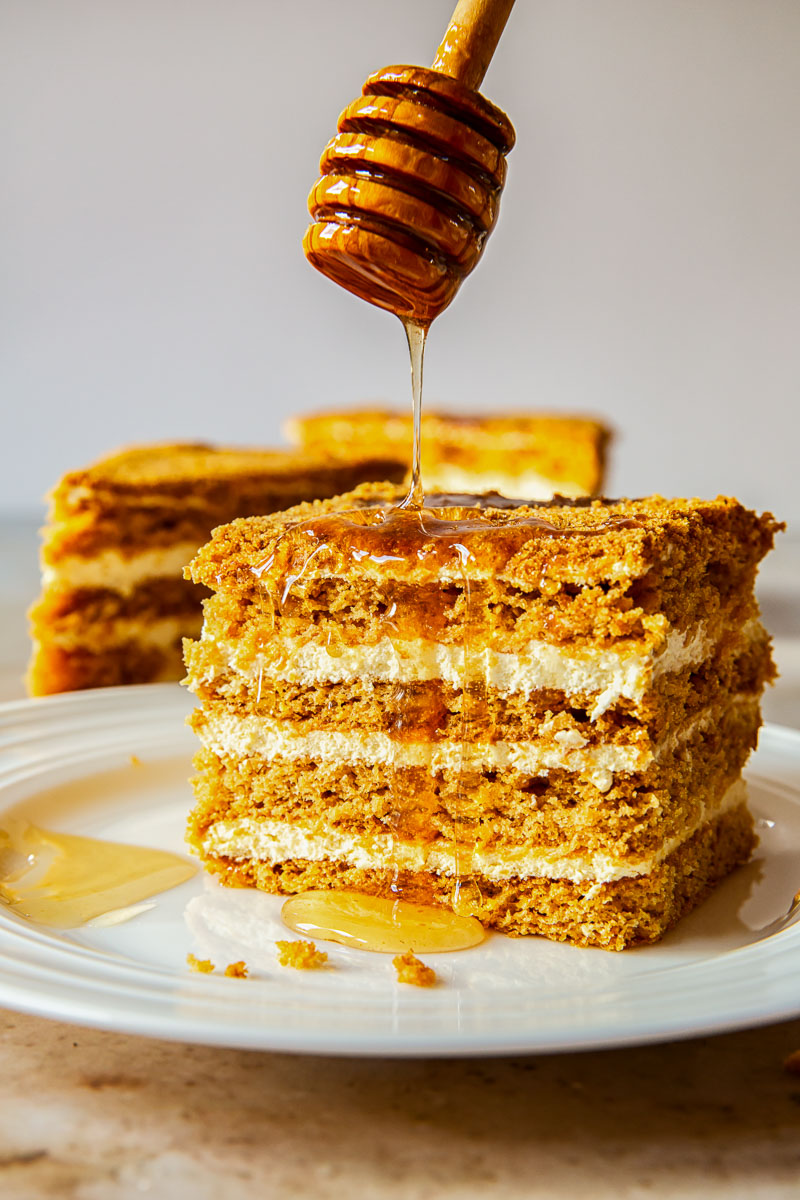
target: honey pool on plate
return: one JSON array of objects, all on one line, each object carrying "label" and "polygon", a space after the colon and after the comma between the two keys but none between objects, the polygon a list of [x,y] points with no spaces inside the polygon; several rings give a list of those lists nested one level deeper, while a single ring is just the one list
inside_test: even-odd
[{"label": "honey pool on plate", "polygon": [[52,831],[17,820],[0,829],[0,899],[17,914],[37,923],[60,929],[73,928],[128,909],[191,878],[198,870],[192,862],[171,852]]},{"label": "honey pool on plate", "polygon": [[302,893],[285,901],[281,914],[284,921],[293,931],[312,938],[335,942],[357,949],[388,953],[441,953],[466,949],[480,944],[486,937],[485,929],[475,918],[459,915],[447,909],[415,904],[401,900],[345,891],[327,891],[317,890]]}]

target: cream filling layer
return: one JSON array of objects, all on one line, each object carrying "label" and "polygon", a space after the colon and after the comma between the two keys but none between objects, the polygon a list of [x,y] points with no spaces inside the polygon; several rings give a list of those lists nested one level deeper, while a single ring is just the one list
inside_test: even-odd
[{"label": "cream filling layer", "polygon": [[79,629],[52,627],[48,632],[47,643],[56,645],[66,650],[82,648],[100,652],[132,642],[143,647],[164,649],[174,646],[184,637],[191,636],[200,626],[203,617],[198,613],[196,617],[186,613],[181,617],[167,617],[151,622],[145,622],[131,618],[117,618],[112,621],[92,624]]},{"label": "cream filling layer", "polygon": [[[576,730],[551,731],[543,721],[538,737],[523,741],[499,741],[491,743],[463,743],[456,741],[397,742],[387,733],[320,730],[298,732],[289,724],[272,718],[219,711],[208,713],[198,733],[205,746],[220,757],[275,759],[349,765],[355,763],[394,768],[423,768],[428,774],[456,773],[462,770],[508,770],[537,777],[555,769],[578,774],[603,792],[610,790],[616,773],[640,773],[715,720],[716,709],[702,711],[694,720],[656,746],[607,744],[592,745]],[[758,701],[743,693],[735,702],[757,709]]]},{"label": "cream filling layer", "polygon": [[530,470],[517,473],[503,472],[489,468],[469,470],[452,464],[439,462],[425,472],[426,490],[430,493],[440,491],[446,493],[478,493],[495,490],[506,496],[536,500],[549,500],[557,493],[569,497],[578,497],[586,494],[586,489],[571,481],[557,481]]},{"label": "cream filling layer", "polygon": [[181,578],[183,568],[197,554],[198,544],[194,541],[140,551],[130,555],[124,555],[117,550],[108,549],[90,557],[72,555],[61,559],[54,565],[44,563],[42,569],[42,582],[45,587],[74,588],[106,588],[129,596],[139,584],[151,579]]},{"label": "cream filling layer", "polygon": [[[569,696],[592,695],[595,699],[590,715],[593,721],[622,699],[639,702],[659,676],[696,665],[707,658],[716,644],[703,623],[685,634],[671,629],[657,650],[635,642],[624,650],[587,647],[576,653],[563,646],[532,639],[522,653],[505,653],[486,647],[470,651],[470,674],[500,691],[528,696],[536,690],[557,690]],[[236,642],[218,639],[215,654],[225,668],[255,684],[260,677],[309,687],[363,680],[404,683],[438,680],[460,689],[464,678],[464,647],[420,639],[393,642],[386,636],[374,645],[338,646],[334,655],[321,643],[287,638],[275,644],[281,654],[279,662],[264,655],[242,661]],[[214,684],[216,672],[211,665],[198,682]]]},{"label": "cream filling layer", "polygon": [[731,786],[717,804],[705,805],[698,820],[688,831],[665,842],[656,853],[633,860],[625,860],[610,852],[583,857],[523,847],[494,850],[464,845],[458,850],[443,838],[428,844],[400,842],[387,833],[363,837],[331,831],[321,834],[288,822],[247,818],[217,822],[209,828],[202,846],[205,856],[235,860],[277,863],[298,859],[319,862],[333,862],[364,870],[395,868],[452,876],[457,874],[457,860],[461,868],[493,881],[503,881],[515,877],[557,879],[595,886],[648,874],[710,819],[746,803],[746,786],[741,778]]}]

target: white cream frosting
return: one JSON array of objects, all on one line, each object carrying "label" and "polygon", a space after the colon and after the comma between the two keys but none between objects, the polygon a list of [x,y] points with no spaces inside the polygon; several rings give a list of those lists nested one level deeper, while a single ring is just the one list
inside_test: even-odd
[{"label": "white cream frosting", "polygon": [[196,541],[158,547],[126,555],[115,549],[107,549],[88,557],[69,555],[52,565],[45,563],[42,568],[42,580],[45,587],[80,588],[107,588],[128,596],[140,583],[153,579],[181,578],[183,567],[191,561],[198,549]]},{"label": "white cream frosting", "polygon": [[431,773],[456,772],[463,768],[481,770],[508,770],[537,775],[556,769],[579,773],[605,792],[612,785],[614,772],[633,772],[645,769],[652,756],[644,749],[633,746],[600,745],[584,749],[532,740],[523,742],[465,743],[454,741],[397,742],[384,732],[341,732],[320,729],[298,734],[286,723],[257,716],[240,717],[227,712],[208,714],[200,735],[205,745],[219,756],[279,758],[289,761],[363,763],[400,768],[420,767]]},{"label": "white cream frosting", "polygon": [[196,617],[191,615],[163,618],[153,622],[124,618],[117,618],[101,626],[79,629],[53,627],[48,634],[48,642],[57,645],[66,650],[76,647],[86,647],[102,651],[130,642],[143,647],[163,649],[173,646],[183,637],[190,636],[194,628],[200,626],[201,618],[199,612]]},{"label": "white cream frosting", "polygon": [[[590,716],[594,720],[622,699],[639,702],[657,677],[704,661],[715,645],[702,624],[690,632],[669,631],[656,651],[639,641],[630,643],[623,649],[583,648],[576,653],[573,648],[532,639],[521,653],[505,653],[486,647],[471,652],[470,670],[490,687],[527,697],[536,690],[551,689],[570,695],[590,694],[596,698]],[[438,680],[460,689],[464,676],[464,648],[422,639],[397,640],[384,638],[374,645],[339,646],[334,657],[321,643],[282,639],[274,645],[282,652],[280,665],[266,657],[240,663],[236,642],[217,641],[218,652],[229,669],[255,683],[259,676],[305,686],[345,683],[359,680],[406,683]],[[203,679],[213,684],[213,669]]]},{"label": "white cream frosting", "polygon": [[[522,741],[500,741],[489,743],[463,743],[453,740],[410,742],[400,742],[383,732],[347,732],[313,729],[301,732],[287,722],[256,715],[243,716],[223,710],[211,710],[198,732],[203,743],[219,757],[281,759],[289,762],[308,761],[319,763],[360,763],[397,768],[423,768],[429,773],[453,773],[463,770],[508,770],[536,776],[556,769],[580,775],[604,793],[612,786],[616,773],[639,773],[714,720],[713,710],[703,711],[691,722],[656,746],[607,743],[589,746],[577,729],[552,733],[545,722],[540,727],[541,736]],[[734,700],[743,705],[758,703],[745,693]]]},{"label": "white cream frosting", "polygon": [[[295,859],[336,862],[364,870],[393,867],[450,876],[457,874],[456,851],[452,843],[442,839],[426,844],[400,842],[389,834],[360,837],[329,830],[321,834],[288,822],[241,818],[216,822],[208,831],[203,843],[203,851],[206,855],[244,861],[282,862]],[[634,860],[625,860],[611,852],[582,857],[525,848],[507,848],[497,851],[475,847],[461,847],[458,856],[461,867],[491,880],[500,881],[513,877],[563,879],[579,884],[597,885],[648,874],[711,818],[733,809],[746,801],[746,786],[740,778],[728,790],[717,804],[704,806],[696,824],[682,835],[666,841],[656,853]]]}]

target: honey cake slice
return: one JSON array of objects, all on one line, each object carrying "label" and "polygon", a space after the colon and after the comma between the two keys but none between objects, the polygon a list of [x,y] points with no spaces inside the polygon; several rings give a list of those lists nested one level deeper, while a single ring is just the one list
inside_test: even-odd
[{"label": "honey cake slice", "polygon": [[497,930],[614,949],[657,940],[751,853],[755,840],[741,774],[760,726],[760,695],[775,670],[753,592],[757,567],[779,527],[769,514],[759,516],[732,499],[556,502],[532,506],[490,495],[456,507],[430,495],[422,511],[392,509],[401,491],[368,484],[343,497],[219,528],[190,565],[190,578],[210,588],[202,636],[185,647],[189,686],[201,703],[191,721],[200,741],[188,838],[207,866],[227,882],[284,894],[335,887],[449,906],[464,880],[472,914]]},{"label": "honey cake slice", "polygon": [[41,552],[43,591],[30,612],[33,652],[27,679],[30,693],[40,695],[100,686],[179,679],[183,672],[181,641],[200,632],[201,600],[207,591],[183,579],[182,570],[215,527],[241,516],[268,513],[316,498],[333,496],[367,480],[400,480],[402,471],[393,460],[370,452],[343,457],[315,451],[241,449],[199,444],[156,444],[126,448],[82,470],[68,472],[51,493],[49,516]]},{"label": "honey cake slice", "polygon": [[[422,416],[421,437],[422,475],[430,490],[442,493],[480,493],[495,490],[508,496],[544,500],[559,494],[571,497],[595,495],[602,490],[611,431],[602,421],[587,417],[539,413],[458,415],[425,411]],[[379,448],[409,469],[412,440],[412,417],[379,407],[308,414],[291,419],[285,427],[291,441],[307,449],[336,447],[360,450]]]}]

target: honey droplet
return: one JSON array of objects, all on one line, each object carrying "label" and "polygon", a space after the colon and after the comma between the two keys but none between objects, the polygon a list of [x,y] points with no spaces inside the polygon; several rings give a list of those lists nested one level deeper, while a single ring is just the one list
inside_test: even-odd
[{"label": "honey droplet", "polygon": [[282,906],[282,919],[288,927],[298,933],[320,940],[332,941],[357,949],[396,954],[411,950],[427,954],[467,949],[482,942],[486,935],[483,926],[473,917],[456,915],[449,909],[345,891],[309,891],[290,898]]},{"label": "honey droplet", "polygon": [[467,915],[480,907],[482,900],[482,896],[479,886],[475,880],[459,874],[451,899],[453,910],[458,914]]},{"label": "honey droplet", "polygon": [[0,900],[18,914],[40,924],[63,929],[79,926],[112,912],[129,908],[150,897],[185,882],[196,873],[196,866],[181,856],[164,851],[43,830],[30,824],[0,831]]},{"label": "honey droplet", "polygon": [[325,648],[329,657],[334,658],[340,658],[344,655],[345,646],[344,641],[338,628],[334,626],[328,631],[325,643]]}]

